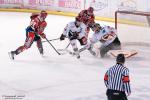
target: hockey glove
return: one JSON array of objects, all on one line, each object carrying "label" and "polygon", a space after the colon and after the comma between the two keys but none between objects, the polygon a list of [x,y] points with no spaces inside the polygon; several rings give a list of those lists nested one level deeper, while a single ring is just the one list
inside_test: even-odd
[{"label": "hockey glove", "polygon": [[79,34],[80,33],[75,32],[71,34],[69,34],[69,38],[70,40],[77,39]]},{"label": "hockey glove", "polygon": [[44,39],[46,38],[46,36],[43,32],[40,36]]},{"label": "hockey glove", "polygon": [[61,34],[60,38],[61,42],[63,40],[65,40],[65,35]]}]

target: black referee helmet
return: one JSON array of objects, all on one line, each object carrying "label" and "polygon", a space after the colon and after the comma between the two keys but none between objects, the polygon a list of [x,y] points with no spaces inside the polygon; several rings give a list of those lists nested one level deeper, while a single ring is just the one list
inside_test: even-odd
[{"label": "black referee helmet", "polygon": [[125,58],[124,54],[118,54],[116,60],[117,63],[124,63],[125,62]]}]

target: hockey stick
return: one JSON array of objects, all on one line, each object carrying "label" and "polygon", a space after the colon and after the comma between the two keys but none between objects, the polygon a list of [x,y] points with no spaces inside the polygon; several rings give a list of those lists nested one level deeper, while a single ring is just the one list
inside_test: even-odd
[{"label": "hockey stick", "polygon": [[[53,41],[58,40],[61,38],[57,38],[55,39],[47,40],[49,41]],[[48,41],[46,41],[42,41],[43,43],[46,42]]]},{"label": "hockey stick", "polygon": [[65,49],[67,49],[71,43],[69,41],[69,44],[67,45]]},{"label": "hockey stick", "polygon": [[70,52],[72,52],[67,49],[70,45],[72,43],[68,42],[70,43],[63,49],[57,49],[57,52],[58,50],[60,54],[63,55],[69,53]]},{"label": "hockey stick", "polygon": [[46,40],[52,47],[57,53],[59,56],[60,54],[56,49],[50,42],[47,38],[45,38]]}]

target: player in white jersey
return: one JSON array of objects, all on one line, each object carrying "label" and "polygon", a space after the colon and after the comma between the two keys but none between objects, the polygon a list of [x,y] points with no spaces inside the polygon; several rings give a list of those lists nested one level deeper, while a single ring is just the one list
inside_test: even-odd
[{"label": "player in white jersey", "polygon": [[100,49],[100,53],[101,57],[104,57],[106,53],[110,50],[117,50],[121,49],[121,44],[119,39],[118,38],[116,33],[117,33],[115,29],[113,27],[107,26],[101,27],[100,24],[96,23],[94,26],[94,33],[91,39],[90,40],[91,44],[93,44],[99,41],[103,44],[101,45]]},{"label": "player in white jersey", "polygon": [[80,19],[76,18],[75,21],[68,23],[63,32],[61,36],[60,35],[60,40],[65,40],[63,39],[68,38],[70,41],[71,45],[73,49],[73,50],[77,56],[77,58],[81,58],[80,57],[77,45],[77,39],[79,41],[81,45],[86,45],[87,44],[86,31],[86,26],[82,23]]}]

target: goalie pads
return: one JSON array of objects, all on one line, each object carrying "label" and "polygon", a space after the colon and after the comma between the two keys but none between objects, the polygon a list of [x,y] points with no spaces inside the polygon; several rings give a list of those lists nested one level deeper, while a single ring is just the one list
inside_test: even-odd
[{"label": "goalie pads", "polygon": [[117,57],[118,54],[124,54],[125,58],[129,58],[137,54],[138,52],[135,50],[112,50],[108,52],[114,57]]}]

